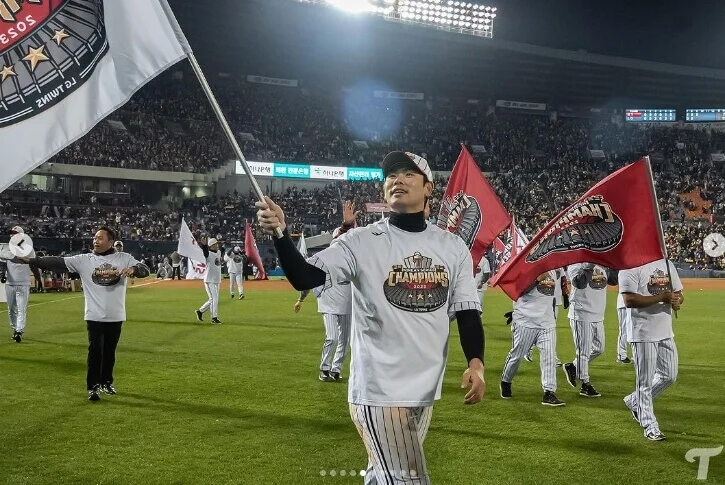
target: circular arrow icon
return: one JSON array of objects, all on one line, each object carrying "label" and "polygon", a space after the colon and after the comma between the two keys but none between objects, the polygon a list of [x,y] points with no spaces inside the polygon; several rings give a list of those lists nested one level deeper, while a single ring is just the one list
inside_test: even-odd
[{"label": "circular arrow icon", "polygon": [[703,244],[703,248],[707,255],[714,258],[717,258],[725,255],[725,238],[722,234],[718,233],[712,233],[705,237]]}]

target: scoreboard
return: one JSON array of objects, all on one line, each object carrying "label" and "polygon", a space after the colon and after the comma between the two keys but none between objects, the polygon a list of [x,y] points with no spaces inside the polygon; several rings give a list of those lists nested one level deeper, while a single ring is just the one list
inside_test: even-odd
[{"label": "scoreboard", "polygon": [[720,109],[686,109],[686,122],[721,122],[725,121],[725,107]]},{"label": "scoreboard", "polygon": [[627,122],[676,122],[676,109],[627,109],[625,112],[625,118]]}]

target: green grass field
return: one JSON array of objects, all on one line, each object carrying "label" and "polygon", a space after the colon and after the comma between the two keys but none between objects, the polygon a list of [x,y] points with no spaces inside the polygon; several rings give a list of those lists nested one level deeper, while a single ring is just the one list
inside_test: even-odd
[{"label": "green grass field", "polygon": [[[366,467],[365,450],[347,412],[345,384],[318,382],[317,368],[324,327],[312,299],[298,316],[291,311],[297,295],[292,291],[264,290],[265,282],[248,289],[245,301],[229,301],[225,281],[220,308],[221,327],[197,322],[192,312],[206,297],[199,281],[181,286],[163,283],[128,290],[128,317],[117,353],[116,386],[119,393],[94,404],[86,401],[85,380],[86,339],[82,300],[78,293],[32,295],[25,340],[19,345],[10,340],[10,330],[3,322],[0,344],[0,484],[360,484],[363,478],[348,476]],[[654,405],[667,442],[648,442],[620,399],[633,389],[633,367],[615,364],[616,324],[613,292],[608,305],[606,351],[591,367],[592,382],[604,396],[593,400],[579,397],[558,371],[559,397],[568,403],[564,408],[542,407],[538,364],[523,362],[514,384],[514,400],[504,401],[498,395],[500,370],[510,345],[510,331],[501,315],[512,307],[509,298],[498,292],[487,294],[485,316],[487,394],[478,406],[464,406],[460,378],[464,363],[454,324],[443,398],[434,407],[432,424],[424,447],[433,484],[545,484],[696,483],[698,463],[688,463],[684,456],[690,448],[712,448],[725,444],[725,421],[722,402],[725,391],[723,291],[691,291],[675,325],[680,362],[679,380]],[[565,360],[573,356],[572,337],[564,314],[559,315],[559,355]],[[708,483],[725,483],[725,453],[711,459]]]}]

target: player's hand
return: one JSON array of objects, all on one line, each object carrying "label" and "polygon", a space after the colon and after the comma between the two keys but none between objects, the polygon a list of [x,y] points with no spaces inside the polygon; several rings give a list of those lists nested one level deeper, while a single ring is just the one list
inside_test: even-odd
[{"label": "player's hand", "polygon": [[547,273],[543,273],[538,276],[537,278],[537,282],[542,282],[548,278],[549,276],[548,271]]},{"label": "player's hand", "polygon": [[297,301],[294,306],[294,311],[295,313],[299,313],[302,307],[303,302],[299,301]]},{"label": "player's hand", "polygon": [[125,268],[120,271],[120,275],[123,277],[129,277],[133,276],[134,272],[134,268],[130,267],[131,268]]},{"label": "player's hand", "polygon": [[464,372],[462,381],[461,388],[466,388],[471,387],[470,391],[464,396],[464,404],[475,404],[480,402],[485,392],[484,366],[479,359],[473,359],[469,365],[469,368]]},{"label": "player's hand", "polygon": [[667,292],[663,292],[660,296],[660,301],[663,303],[672,305],[674,303],[679,301],[679,299],[676,294],[670,291],[665,291]]},{"label": "player's hand", "polygon": [[265,202],[258,201],[254,204],[258,208],[257,214],[257,218],[263,230],[270,234],[274,234],[278,227],[280,231],[284,231],[286,227],[285,218],[283,211],[273,200],[265,196]]},{"label": "player's hand", "polygon": [[343,224],[348,226],[352,226],[355,224],[357,217],[361,215],[363,211],[355,211],[355,206],[354,201],[344,201],[343,206]]},{"label": "player's hand", "polygon": [[208,241],[208,237],[204,236],[201,236],[199,240],[199,243],[203,245],[206,245]]},{"label": "player's hand", "polygon": [[673,293],[673,295],[671,303],[672,309],[676,311],[680,309],[684,300],[684,298],[681,293]]},{"label": "player's hand", "polygon": [[483,285],[483,283],[478,283],[477,285],[477,289],[482,289]]}]

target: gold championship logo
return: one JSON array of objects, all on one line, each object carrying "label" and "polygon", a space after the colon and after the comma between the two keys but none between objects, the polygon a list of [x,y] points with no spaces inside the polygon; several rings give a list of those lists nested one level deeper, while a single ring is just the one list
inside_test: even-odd
[{"label": "gold championship logo", "polygon": [[32,117],[59,103],[83,85],[93,73],[95,68],[108,52],[103,9],[103,0],[0,0],[0,129]]},{"label": "gold championship logo", "polygon": [[602,289],[606,288],[608,279],[606,273],[602,271],[596,266],[593,271],[592,278],[589,285],[592,289]]},{"label": "gold championship logo", "polygon": [[452,196],[445,197],[441,203],[441,208],[437,222],[437,226],[442,229],[454,233],[463,239],[469,249],[471,248],[474,242],[482,223],[482,213],[477,200],[473,197],[461,191]]},{"label": "gold championship logo", "polygon": [[448,295],[449,277],[445,267],[441,265],[433,265],[432,259],[418,252],[404,259],[404,265],[394,265],[383,285],[383,289],[387,300],[394,306],[405,311],[416,312],[431,312],[440,308],[446,303]]},{"label": "gold championship logo", "polygon": [[94,269],[91,276],[94,283],[100,286],[114,286],[120,282],[121,278],[119,270],[114,266],[108,263],[105,263]]},{"label": "gold championship logo", "polygon": [[526,261],[530,263],[540,260],[552,253],[583,249],[598,252],[606,252],[617,246],[622,238],[624,230],[622,220],[612,209],[609,203],[600,195],[590,197],[574,205],[553,224],[537,244],[530,251],[526,257]]},{"label": "gold championship logo", "polygon": [[663,270],[657,269],[650,277],[648,281],[647,288],[651,295],[659,295],[667,291],[670,291],[670,280],[668,276]]}]

